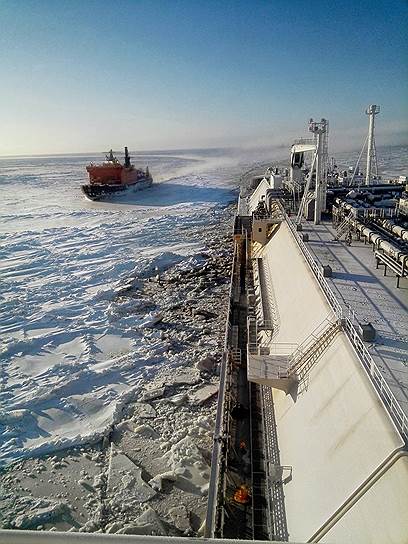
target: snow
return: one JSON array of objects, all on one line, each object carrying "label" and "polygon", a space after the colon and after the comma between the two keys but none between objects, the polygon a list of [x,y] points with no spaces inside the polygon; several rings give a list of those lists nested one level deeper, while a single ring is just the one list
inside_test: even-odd
[{"label": "snow", "polygon": [[[177,357],[168,357],[169,343],[154,334],[155,328],[162,319],[161,306],[137,292],[137,281],[162,273],[176,265],[180,272],[198,267],[206,260],[201,254],[205,248],[200,232],[204,225],[217,221],[223,207],[235,198],[228,170],[208,171],[208,164],[220,163],[220,158],[167,156],[142,157],[159,181],[151,189],[110,202],[89,202],[82,197],[79,187],[85,176],[84,166],[92,157],[49,157],[2,160],[3,169],[0,178],[3,202],[0,218],[2,241],[0,248],[0,269],[2,280],[0,288],[1,379],[0,408],[0,464],[6,464],[27,456],[44,454],[73,445],[96,441],[106,434],[112,424],[120,420],[122,407],[128,402],[141,400],[140,385],[163,364],[180,366]],[[126,292],[134,289],[134,296],[126,298]]]}]

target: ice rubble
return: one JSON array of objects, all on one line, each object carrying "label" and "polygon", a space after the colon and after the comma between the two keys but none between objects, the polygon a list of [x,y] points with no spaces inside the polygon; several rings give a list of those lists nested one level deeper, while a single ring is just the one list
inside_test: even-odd
[{"label": "ice rubble", "polygon": [[[72,445],[96,440],[104,434],[109,424],[117,421],[116,416],[127,397],[129,391],[136,391],[137,385],[147,377],[146,368],[152,368],[147,373],[154,375],[156,366],[165,363],[178,367],[181,363],[179,354],[172,347],[170,339],[156,334],[155,328],[169,309],[177,310],[180,299],[175,304],[170,292],[167,297],[152,297],[136,288],[140,278],[156,279],[156,265],[153,269],[153,277],[149,277],[145,262],[140,259],[140,277],[133,266],[125,268],[122,286],[117,278],[114,287],[101,287],[88,297],[85,292],[72,291],[61,297],[60,306],[41,301],[35,319],[30,312],[23,339],[10,335],[5,338],[2,356],[5,387],[0,395],[0,399],[7,400],[8,414],[15,421],[0,422],[0,431],[3,442],[0,455],[0,464],[27,455],[44,453]],[[200,252],[193,256],[181,256],[166,252],[165,258],[158,260],[164,268],[160,272],[161,276],[171,268],[176,278],[183,278],[186,271],[193,271],[207,258],[202,255],[203,248],[200,243]],[[5,328],[16,328],[21,325],[22,316],[14,315]],[[22,409],[26,411],[23,426],[17,420]],[[34,335],[28,334],[38,322],[41,326]],[[171,217],[169,223],[174,225],[179,219]],[[200,283],[190,288],[190,292],[200,287]],[[184,290],[183,296],[185,301],[190,293]],[[214,214],[215,223],[222,212]],[[47,287],[43,285],[39,289],[47,292]],[[129,283],[129,272],[134,279]],[[199,215],[198,224],[203,219]]]},{"label": "ice rubble", "polygon": [[154,488],[160,491],[162,490],[164,480],[168,480],[173,482],[181,489],[188,492],[202,495],[206,495],[208,490],[209,467],[202,454],[190,435],[185,437],[172,446],[168,452],[164,454],[162,458],[163,462],[169,466],[170,470],[157,475],[148,482]]},{"label": "ice rubble", "polygon": [[134,501],[138,503],[144,503],[154,497],[157,493],[142,479],[142,470],[138,467],[124,454],[119,451],[112,442],[111,448],[109,468],[108,469],[108,479],[106,492],[107,498],[111,500],[111,504],[115,503],[120,504],[130,501]]},{"label": "ice rubble", "polygon": [[12,522],[12,526],[17,529],[28,529],[49,523],[58,518],[65,515],[69,515],[70,511],[69,505],[64,502],[41,498],[42,499],[35,499],[29,496],[27,497],[21,497],[16,500],[14,507],[14,521]]},{"label": "ice rubble", "polygon": [[[51,218],[55,226],[27,229],[6,236],[3,269],[5,279],[0,296],[0,310],[8,309],[1,320],[3,388],[0,397],[1,463],[27,458],[5,469],[0,480],[6,491],[1,500],[1,525],[10,527],[17,522],[30,528],[117,532],[132,534],[175,534],[197,532],[205,513],[214,410],[217,375],[224,322],[223,301],[228,291],[230,249],[223,244],[230,227],[230,212],[204,199],[198,203],[176,205],[158,216],[156,210],[141,210],[139,221],[134,221],[134,209],[122,208],[119,213],[103,206],[72,214],[65,225],[60,224],[60,215]],[[210,385],[212,393],[199,406],[198,397]],[[117,454],[110,459],[110,444],[114,444]],[[196,364],[209,358],[212,365]],[[231,198],[226,190],[222,198]]]},{"label": "ice rubble", "polygon": [[[166,347],[154,361],[144,358],[144,365],[136,366],[140,378],[132,388],[123,391],[119,405],[111,403],[115,408],[105,430],[101,453],[84,451],[79,459],[69,452],[40,460],[29,460],[5,472],[5,485],[18,493],[27,493],[70,505],[75,504],[75,508],[50,517],[48,521],[38,522],[38,526],[45,529],[55,527],[68,530],[117,532],[127,534],[195,534],[205,515],[205,498],[208,490],[209,464],[215,403],[212,399],[217,390],[216,366],[220,359],[224,318],[223,298],[228,292],[228,254],[218,257],[210,251],[207,260],[210,264],[202,275],[202,269],[184,269],[181,276],[178,269],[172,267],[159,279],[145,278],[135,291],[128,290],[126,296],[131,297],[140,292],[155,304],[161,299],[164,320],[147,333],[150,344]],[[114,369],[134,369],[134,360],[126,354],[95,364],[94,373],[102,376]],[[99,406],[91,395],[70,395],[68,409],[78,411],[85,403],[96,414],[100,414]],[[177,302],[197,284],[197,278],[204,279],[189,312]],[[26,410],[7,415],[3,422],[12,424],[31,415]],[[70,479],[76,463],[79,467],[93,459],[92,470],[87,464],[80,471],[81,477],[74,484]],[[8,505],[13,503],[12,495],[4,510],[4,526],[13,526]],[[213,368],[198,370],[195,362],[211,358]],[[188,514],[182,523],[177,506]],[[60,486],[50,494],[51,480]],[[205,309],[209,305],[213,312],[196,312],[200,308]],[[113,454],[109,456],[106,447],[110,441]],[[144,503],[150,504],[146,511],[143,507]]]}]

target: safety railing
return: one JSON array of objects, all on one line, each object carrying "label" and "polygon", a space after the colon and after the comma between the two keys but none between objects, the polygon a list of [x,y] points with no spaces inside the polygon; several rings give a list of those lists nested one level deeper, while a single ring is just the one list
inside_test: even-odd
[{"label": "safety railing", "polygon": [[349,230],[351,226],[349,214],[343,218],[343,219],[341,223],[337,226],[337,232],[334,238],[334,240],[339,241],[343,235],[344,234]]},{"label": "safety railing", "polygon": [[270,476],[272,467],[281,464],[276,422],[271,388],[267,386],[261,386],[261,401],[264,429],[267,473],[266,484],[268,491],[267,501],[272,514],[268,520],[270,525],[269,531],[272,539],[278,541],[288,541],[289,537],[287,527],[284,492],[282,482],[273,482]]},{"label": "safety railing", "polygon": [[363,217],[367,219],[381,218],[382,219],[395,217],[396,213],[395,208],[383,208],[381,209],[372,207],[374,208],[365,208],[361,210],[357,210],[357,217]]},{"label": "safety railing", "polygon": [[265,379],[263,380],[272,379],[279,379],[288,378],[288,357],[284,358],[283,364],[279,364],[275,361],[272,361],[266,357],[254,361],[253,357],[250,357],[248,367],[248,381],[255,381],[258,379]]},{"label": "safety railing", "polygon": [[273,330],[273,322],[270,313],[270,306],[267,289],[268,282],[265,276],[265,272],[262,258],[256,258],[252,260],[253,266],[253,274],[254,280],[258,280],[255,284],[255,293],[257,297],[257,307],[256,305],[258,320],[258,330],[265,329]]},{"label": "safety railing", "polygon": [[290,365],[291,355],[295,352],[298,347],[298,344],[292,343],[277,343],[267,346],[268,353],[262,354],[262,347],[258,345],[248,344],[248,375],[253,376],[255,375],[260,378],[287,378]]},{"label": "safety railing", "polygon": [[230,362],[228,354],[229,343],[231,339],[231,321],[232,305],[235,287],[235,279],[236,275],[235,270],[237,263],[237,245],[235,242],[230,281],[230,285],[228,311],[228,317],[225,330],[225,341],[223,354],[220,371],[220,378],[216,418],[214,432],[214,440],[211,461],[211,468],[207,506],[205,530],[205,537],[209,538],[214,536],[214,532],[217,524],[216,521],[217,513],[220,509],[218,503],[222,494],[223,481],[220,477],[221,469],[221,465],[223,461],[223,443],[225,439],[225,410],[227,377],[227,373]]},{"label": "safety railing", "polygon": [[333,341],[334,338],[341,329],[341,321],[336,321],[335,323],[331,323],[329,327],[318,337],[316,337],[308,342],[302,351],[300,351],[299,356],[291,358],[290,367],[288,371],[288,376],[296,376],[297,381],[302,381],[309,373],[311,369],[317,362],[320,358],[322,354],[330,345]]},{"label": "safety railing", "polygon": [[253,271],[253,278],[255,285],[254,291],[256,296],[256,312],[258,319],[257,331],[267,330],[271,333],[271,337],[277,335],[280,327],[280,319],[276,302],[276,298],[273,288],[273,283],[270,279],[268,263],[258,256],[252,257]]},{"label": "safety railing", "polygon": [[[335,324],[330,318],[326,318],[316,327],[296,349],[292,354],[290,362],[292,366],[296,366],[305,355],[329,330]],[[338,321],[336,318],[336,322]]]},{"label": "safety railing", "polygon": [[240,298],[240,286],[239,277],[238,273],[234,272],[233,274],[232,283],[232,300],[236,303],[238,303]]},{"label": "safety railing", "polygon": [[298,138],[300,139],[295,139],[294,142],[295,145],[304,144],[314,144],[315,142],[316,141],[312,138]]},{"label": "safety railing", "polygon": [[408,439],[408,418],[371,355],[364,344],[353,322],[355,319],[354,315],[345,316],[343,309],[337,298],[324,277],[322,270],[304,243],[288,215],[283,211],[288,226],[296,242],[316,279],[328,302],[334,311],[337,317],[341,320],[344,331],[351,343],[370,379],[378,395],[383,402],[402,437],[407,443]]},{"label": "safety railing", "polygon": [[408,442],[408,419],[397,399],[396,399],[383,375],[370,354],[350,319],[346,318],[342,320],[343,328],[351,341],[353,346],[376,389],[387,408],[404,439]]},{"label": "safety railing", "polygon": [[323,275],[323,271],[310,252],[301,238],[290,218],[286,214],[286,221],[293,236],[302,253],[316,278],[327,300],[340,320],[343,316],[343,309]]},{"label": "safety railing", "polygon": [[273,286],[273,282],[271,280],[271,276],[268,261],[266,261],[264,271],[268,303],[270,312],[272,319],[272,327],[274,336],[276,336],[280,329],[280,324],[281,322],[277,304],[276,297]]},{"label": "safety railing", "polygon": [[[326,318],[323,322],[318,325],[307,337],[301,344],[289,343],[271,343],[264,346],[258,343],[248,343],[248,355],[250,371],[250,375],[256,374],[260,377],[266,378],[268,377],[287,378],[295,374],[302,365],[305,360],[309,360],[313,356],[313,352],[317,352],[323,345],[330,341],[340,328],[340,323],[337,319],[333,322],[330,318]],[[256,358],[250,357],[256,354]]]},{"label": "safety railing", "polygon": [[[43,531],[13,529],[0,529],[0,543],[3,544],[105,544],[170,544],[194,544],[208,542],[200,538],[185,536],[169,536],[138,535],[134,534],[130,535],[114,533],[116,534],[100,533],[71,532]],[[232,540],[218,538],[210,542],[213,544],[248,544],[248,540]],[[265,544],[265,540],[251,540],[252,544]]]},{"label": "safety railing", "polygon": [[279,213],[274,212],[272,213],[263,213],[265,214],[254,212],[252,215],[253,219],[260,221],[262,221],[268,223],[279,223],[283,221],[284,217]]},{"label": "safety railing", "polygon": [[263,320],[258,326],[258,332],[265,331],[272,331],[273,327],[273,320],[267,319],[263,319]]}]

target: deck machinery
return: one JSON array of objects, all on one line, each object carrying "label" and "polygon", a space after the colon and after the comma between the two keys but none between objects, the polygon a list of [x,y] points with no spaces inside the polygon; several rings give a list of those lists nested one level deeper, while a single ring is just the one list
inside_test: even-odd
[{"label": "deck machinery", "polygon": [[[264,176],[256,176],[250,186],[241,190],[234,228],[234,256],[214,444],[205,536],[209,537],[308,542],[403,542],[408,534],[408,333],[406,293],[408,286],[408,218],[406,214],[406,186],[396,181],[384,183],[372,169],[375,150],[373,128],[378,106],[369,106],[370,122],[367,149],[368,177],[360,175],[357,164],[352,178],[339,175],[331,166],[328,157],[328,121],[309,122],[312,138],[299,140],[292,146],[290,169],[269,168]],[[305,153],[312,153],[311,164],[306,168]]]}]

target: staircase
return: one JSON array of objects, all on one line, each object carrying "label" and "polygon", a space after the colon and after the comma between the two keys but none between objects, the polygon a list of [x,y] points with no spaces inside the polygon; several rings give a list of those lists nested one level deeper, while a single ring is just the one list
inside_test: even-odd
[{"label": "staircase", "polygon": [[264,259],[258,257],[252,259],[253,267],[254,291],[256,300],[255,309],[257,320],[258,332],[263,331],[263,339],[258,339],[263,344],[269,344],[273,335],[276,335],[279,329],[279,317],[275,300],[275,295],[273,289],[273,283],[269,276],[269,271],[267,263]]},{"label": "staircase", "polygon": [[248,333],[248,352],[253,354],[257,353],[258,349],[258,339],[257,326],[257,322],[256,318],[252,316],[253,317],[248,317],[248,323],[247,325],[248,329],[247,335]]},{"label": "staircase", "polygon": [[323,330],[320,335],[316,335],[316,333],[312,333],[306,340],[292,355],[290,359],[290,366],[288,370],[288,377],[295,377],[298,382],[302,382],[314,365],[319,359],[323,353],[329,346],[334,338],[341,329],[340,321],[332,322],[328,321],[326,326]]},{"label": "staircase", "polygon": [[[289,392],[293,385],[304,381],[311,369],[315,365],[341,329],[340,321],[333,322],[326,318],[306,339],[301,345],[271,343],[268,349],[268,353],[263,353],[258,345],[255,350],[248,345],[248,380],[262,385],[266,385]],[[248,327],[249,338],[256,336],[253,326]]]},{"label": "staircase", "polygon": [[349,230],[351,226],[350,221],[350,216],[346,216],[337,228],[337,233],[334,239],[335,241],[339,241],[344,234]]},{"label": "staircase", "polygon": [[269,291],[268,286],[270,282],[267,281],[265,268],[263,259],[257,259],[258,276],[259,280],[259,286],[260,302],[262,318],[260,324],[260,329],[273,331],[273,321],[270,309]]}]

